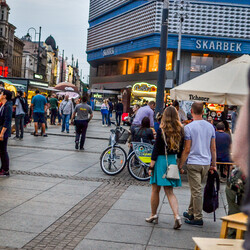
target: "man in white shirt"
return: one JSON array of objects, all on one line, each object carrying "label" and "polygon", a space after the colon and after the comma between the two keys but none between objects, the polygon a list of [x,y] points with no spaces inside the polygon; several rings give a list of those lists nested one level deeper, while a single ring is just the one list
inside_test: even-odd
[{"label": "man in white shirt", "polygon": [[199,102],[194,102],[192,106],[191,112],[193,117],[193,122],[185,126],[184,130],[185,134],[185,144],[179,166],[181,170],[187,159],[187,167],[188,181],[190,186],[191,194],[190,204],[188,210],[188,212],[184,212],[183,215],[186,218],[185,223],[190,225],[201,226],[203,225],[202,212],[202,182],[206,176],[209,170],[216,170],[216,153],[215,132],[214,127],[209,123],[202,118],[203,112],[203,104]]}]

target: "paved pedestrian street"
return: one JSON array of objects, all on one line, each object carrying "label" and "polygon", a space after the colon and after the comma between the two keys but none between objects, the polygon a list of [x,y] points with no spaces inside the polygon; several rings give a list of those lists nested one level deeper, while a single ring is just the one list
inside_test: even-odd
[{"label": "paved pedestrian street", "polygon": [[[151,189],[148,183],[137,181],[131,177],[126,169],[115,177],[106,176],[102,171],[99,164],[99,156],[108,143],[109,128],[99,126],[101,121],[95,120],[90,123],[84,152],[78,152],[74,150],[74,128],[70,127],[70,134],[61,135],[59,126],[48,129],[49,138],[35,137],[26,132],[22,141],[9,140],[9,148],[11,176],[7,178],[0,178],[0,249],[7,249],[91,249],[95,250],[102,249],[145,249],[149,250],[158,249],[194,249],[193,237],[219,237],[221,222],[219,218],[225,215],[226,202],[224,192],[225,185],[221,187],[220,206],[216,213],[217,221],[213,222],[213,214],[204,214],[204,224],[202,228],[193,227],[183,224],[181,230],[172,230],[174,222],[170,207],[167,200],[162,191],[159,209],[159,225],[145,223],[145,218],[150,215],[150,197]],[[189,203],[190,193],[186,177],[183,175],[183,187],[175,189],[180,206],[180,215],[185,211]],[[33,127],[28,127],[26,131],[32,131]]]}]

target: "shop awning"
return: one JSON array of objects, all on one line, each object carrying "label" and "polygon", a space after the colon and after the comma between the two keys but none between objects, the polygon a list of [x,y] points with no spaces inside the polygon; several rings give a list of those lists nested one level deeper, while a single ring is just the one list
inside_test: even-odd
[{"label": "shop awning", "polygon": [[250,55],[244,55],[211,71],[193,79],[181,85],[170,90],[170,95],[171,99],[194,101],[199,101],[219,104],[236,105],[243,106],[248,93],[247,82],[247,77],[248,71],[250,67]]},{"label": "shop awning", "polygon": [[95,93],[110,94],[120,94],[120,92],[119,91],[109,90],[95,89],[91,89],[91,91],[90,89],[91,93]]}]

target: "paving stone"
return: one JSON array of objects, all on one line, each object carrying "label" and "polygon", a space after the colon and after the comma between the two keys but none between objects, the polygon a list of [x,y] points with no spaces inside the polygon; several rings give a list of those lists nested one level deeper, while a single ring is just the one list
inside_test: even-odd
[{"label": "paving stone", "polygon": [[136,250],[141,250],[145,249],[145,246],[137,244],[115,243],[117,242],[98,241],[85,239],[79,243],[79,245],[74,249],[76,250],[80,250],[84,249],[85,250],[102,250],[106,249],[113,250],[129,250],[127,249]]}]

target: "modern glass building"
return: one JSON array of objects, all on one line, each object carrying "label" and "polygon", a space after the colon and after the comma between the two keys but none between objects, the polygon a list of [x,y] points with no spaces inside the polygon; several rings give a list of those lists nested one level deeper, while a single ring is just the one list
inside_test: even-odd
[{"label": "modern glass building", "polygon": [[[145,82],[149,84],[157,84],[157,78],[162,12],[163,2],[155,0],[90,0],[90,7],[87,52],[88,56],[88,61],[91,66],[90,73],[90,85],[92,89],[113,90],[120,91],[139,82]],[[241,55],[250,53],[250,2],[245,0],[190,0],[187,15],[183,24],[180,75],[180,82],[182,83],[221,65]],[[176,11],[174,1],[170,1],[168,47],[166,69],[167,73],[166,88],[173,87],[175,76],[179,26],[179,18],[175,15]]]}]

